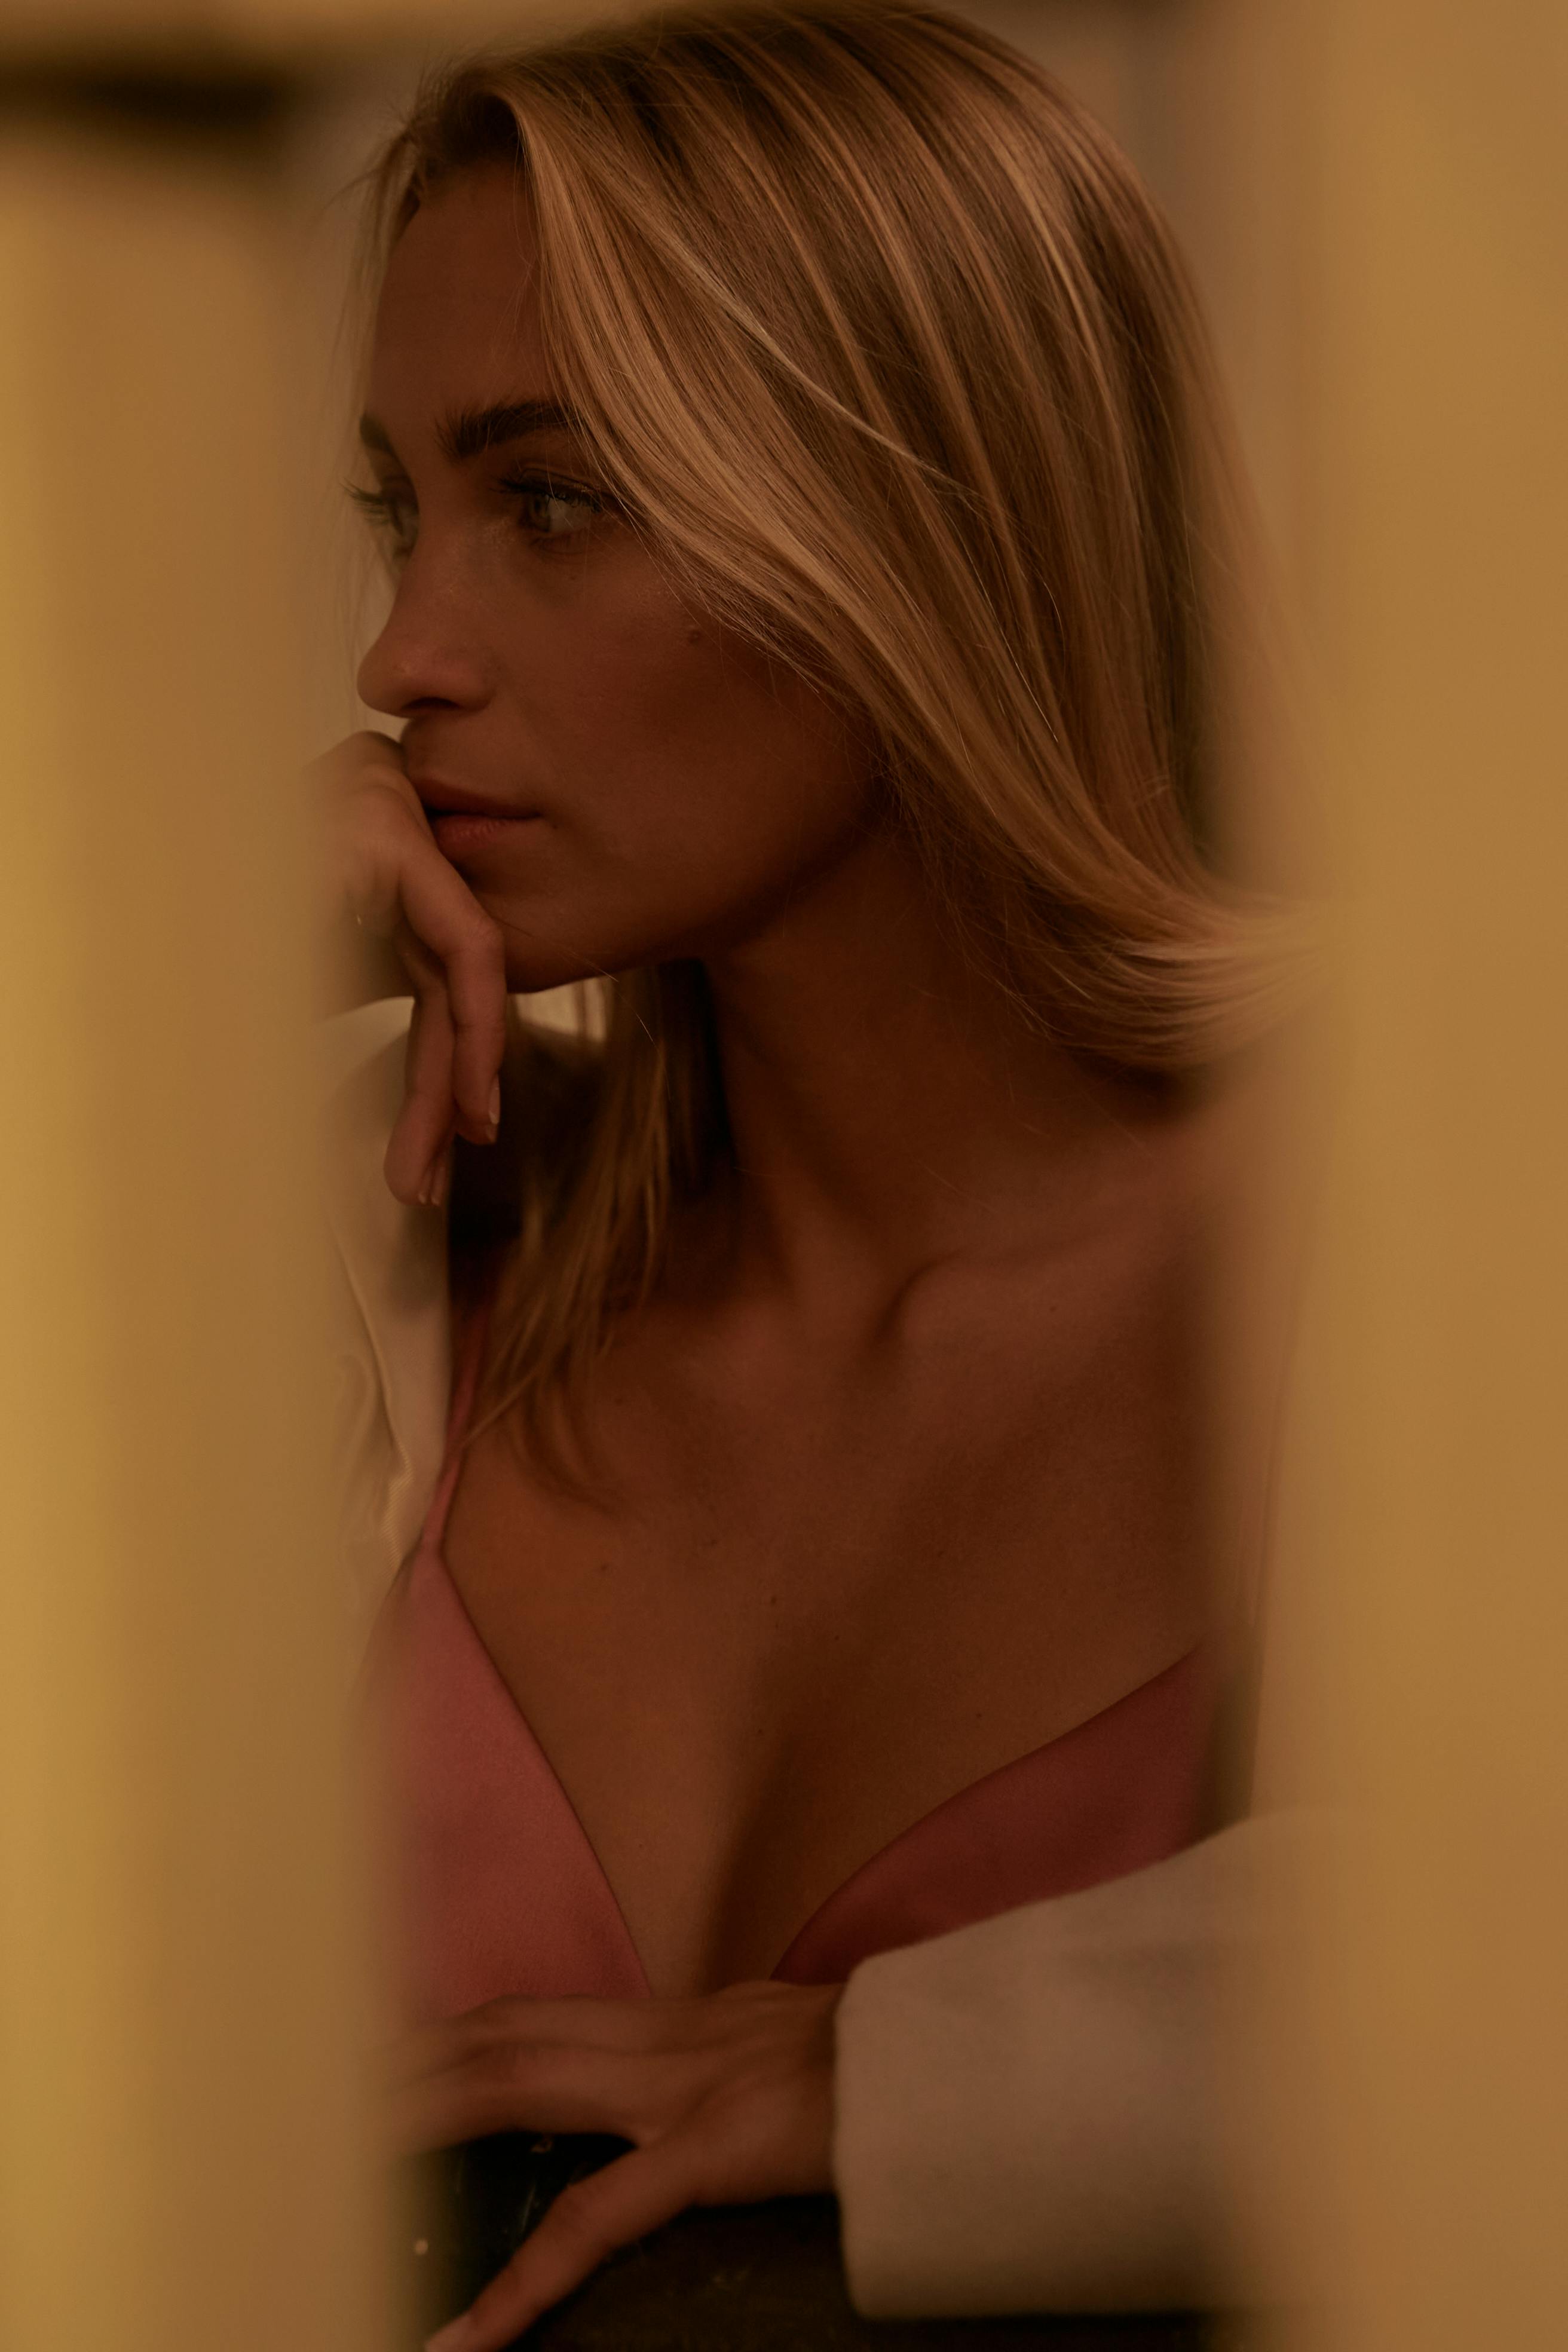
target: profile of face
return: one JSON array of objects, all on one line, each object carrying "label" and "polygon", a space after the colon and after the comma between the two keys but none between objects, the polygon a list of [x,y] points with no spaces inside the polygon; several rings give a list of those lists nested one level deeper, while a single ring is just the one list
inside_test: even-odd
[{"label": "profile of face", "polygon": [[535,239],[525,194],[513,171],[495,165],[459,175],[417,211],[395,247],[379,299],[363,435],[397,577],[391,614],[359,673],[363,699],[401,725],[405,761],[441,848],[506,937],[509,984],[527,991],[666,960],[724,957],[767,932],[802,892],[864,842],[871,797],[867,751],[843,717],[807,684],[691,607],[557,409],[540,329]]}]

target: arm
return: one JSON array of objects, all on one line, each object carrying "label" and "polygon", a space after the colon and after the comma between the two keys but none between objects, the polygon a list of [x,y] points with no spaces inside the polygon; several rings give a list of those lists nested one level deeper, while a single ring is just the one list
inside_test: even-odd
[{"label": "arm", "polygon": [[408,2150],[515,2128],[624,2137],[632,2151],[566,2189],[470,2311],[433,2339],[434,2352],[499,2352],[610,2254],[692,2205],[747,2202],[837,2186],[852,2299],[869,2316],[1167,2307],[1237,2300],[1248,2285],[1234,2255],[1245,2152],[1225,2089],[1231,2042],[1247,1979],[1279,1935],[1315,1832],[1308,1814],[1248,1821],[1150,1870],[864,1963],[845,1990],[756,1983],[688,2000],[500,2000],[410,2036],[390,2055],[392,2144]]},{"label": "arm", "polygon": [[874,2316],[1178,2307],[1234,2296],[1240,2122],[1226,2085],[1240,1990],[1288,1933],[1297,1889],[1321,1833],[1319,1816],[1302,1811],[1256,1817],[1146,1871],[868,1961],[852,1975],[837,2017],[834,2161],[850,2290],[858,2310]]}]

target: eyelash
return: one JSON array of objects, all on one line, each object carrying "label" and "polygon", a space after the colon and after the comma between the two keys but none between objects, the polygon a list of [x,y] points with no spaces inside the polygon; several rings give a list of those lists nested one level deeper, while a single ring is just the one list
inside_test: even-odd
[{"label": "eyelash", "polygon": [[349,499],[376,529],[393,530],[397,503],[384,494],[351,483],[343,486]]},{"label": "eyelash", "polygon": [[537,496],[552,498],[564,504],[582,508],[590,518],[595,518],[605,511],[606,501],[601,495],[579,487],[560,485],[548,476],[534,474],[502,478],[500,488],[519,499]]},{"label": "eyelash", "polygon": [[[605,513],[609,502],[603,495],[574,487],[564,486],[547,475],[537,473],[502,478],[499,488],[518,499],[542,497],[584,509],[591,518]],[[412,506],[412,501],[395,499],[384,493],[351,484],[345,486],[351,499],[376,529],[396,535],[398,513]],[[541,540],[574,535],[536,531],[530,534]]]}]

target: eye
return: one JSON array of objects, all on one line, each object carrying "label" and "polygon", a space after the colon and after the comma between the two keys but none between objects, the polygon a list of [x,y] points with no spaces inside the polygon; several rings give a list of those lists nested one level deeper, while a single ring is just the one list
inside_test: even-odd
[{"label": "eye", "polygon": [[561,540],[581,532],[606,509],[605,497],[579,487],[564,485],[544,475],[529,475],[507,478],[500,487],[516,501],[523,526],[531,534],[542,539]]},{"label": "eye", "polygon": [[374,490],[354,485],[346,485],[349,497],[375,530],[389,541],[389,552],[398,561],[406,559],[417,537],[418,509],[410,489],[393,484]]}]

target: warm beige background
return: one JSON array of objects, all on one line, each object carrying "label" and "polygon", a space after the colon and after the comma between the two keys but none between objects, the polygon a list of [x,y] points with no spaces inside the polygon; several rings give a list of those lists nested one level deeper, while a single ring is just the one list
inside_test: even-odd
[{"label": "warm beige background", "polygon": [[1448,2352],[1556,2343],[1568,2326],[1568,1723],[1563,1701],[1568,1657],[1568,1139],[1563,1033],[1568,1003],[1568,775],[1561,699],[1568,628],[1568,16],[1558,6],[1352,0],[1316,12],[1309,467],[1311,607],[1329,689],[1321,770],[1338,815],[1350,893],[1346,1092],[1312,1390],[1324,1444],[1302,1523],[1328,1639],[1311,1735],[1321,1766],[1364,1800],[1366,1820],[1322,1978],[1332,2026],[1327,2168],[1343,2216],[1335,2269],[1351,2315],[1336,2344]]},{"label": "warm beige background", "polygon": [[353,2346],[363,2336],[364,2210],[351,2093],[359,1995],[333,1719],[336,1622],[321,1498],[329,1401],[313,1309],[319,1287],[306,1082],[307,971],[290,755],[283,377],[278,344],[281,252],[270,188],[224,154],[175,151],[13,124],[0,157],[0,705],[5,715],[0,955],[9,1143],[0,1171],[0,1423],[5,1432],[4,1619],[0,1626],[0,2338],[9,2352]]},{"label": "warm beige background", "polygon": [[[325,323],[336,311],[342,232],[321,203],[426,44],[478,24],[459,6],[321,0],[11,2],[0,39],[31,73],[0,87],[0,663],[7,754],[0,943],[13,1146],[0,1171],[0,1412],[7,1435],[4,1638],[0,1643],[0,2337],[9,2348],[342,2352],[377,2345],[352,2091],[359,2022],[353,1853],[332,1775],[331,1567],[319,1504],[322,1427],[303,1058],[304,970],[291,762],[348,721]],[[1561,678],[1568,505],[1563,190],[1568,17],[1537,0],[1112,0],[996,19],[1056,61],[1138,155],[1183,229],[1210,300],[1267,512],[1322,665],[1320,769],[1342,843],[1349,946],[1342,1111],[1287,1539],[1297,1752],[1286,1767],[1358,1795],[1364,1826],[1309,1957],[1321,2040],[1276,2043],[1279,2081],[1330,2095],[1309,2133],[1300,2095],[1276,2116],[1275,2220],[1338,2298],[1322,2344],[1446,2352],[1555,2341],[1568,2310],[1564,1652],[1563,1412],[1568,1306],[1561,1031],[1568,979]],[[39,62],[62,54],[287,63],[307,89],[281,152],[103,138],[39,102]]]}]

